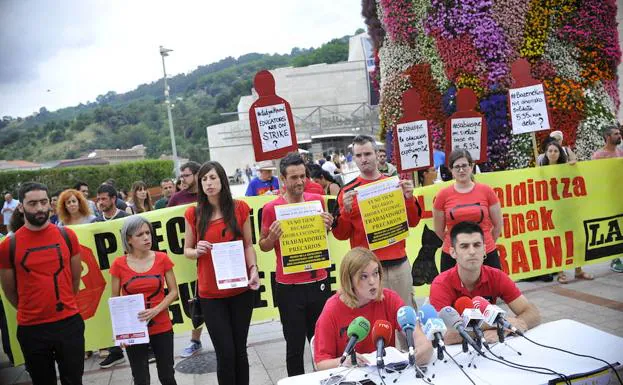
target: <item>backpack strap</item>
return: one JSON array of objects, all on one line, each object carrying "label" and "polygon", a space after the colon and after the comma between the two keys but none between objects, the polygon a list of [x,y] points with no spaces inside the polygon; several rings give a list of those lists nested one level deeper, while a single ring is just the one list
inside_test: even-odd
[{"label": "backpack strap", "polygon": [[59,226],[58,228],[66,243],[70,252],[70,258],[74,255],[74,251],[73,250],[71,241],[68,234],[66,230],[63,226]]},{"label": "backpack strap", "polygon": [[14,233],[10,235],[9,236],[9,252],[10,262],[14,270],[15,270],[15,258],[16,242],[16,238]]}]

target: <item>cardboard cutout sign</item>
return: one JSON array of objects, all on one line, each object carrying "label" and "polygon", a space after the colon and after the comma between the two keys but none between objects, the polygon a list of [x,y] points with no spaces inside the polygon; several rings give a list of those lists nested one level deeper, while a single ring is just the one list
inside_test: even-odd
[{"label": "cardboard cutout sign", "polygon": [[457,91],[457,111],[446,120],[446,156],[448,157],[453,150],[458,149],[464,149],[468,150],[475,164],[486,162],[487,158],[487,133],[486,122],[482,115],[475,110],[477,103],[477,97],[473,90],[466,88]]},{"label": "cardboard cutout sign", "polygon": [[417,90],[412,88],[404,92],[402,99],[403,115],[396,126],[393,130],[395,162],[399,172],[414,171],[430,168],[433,164],[432,137],[428,125],[428,121],[421,113],[421,103],[420,96]]},{"label": "cardboard cutout sign", "polygon": [[513,84],[514,88],[508,90],[508,97],[509,110],[511,115],[512,131],[514,135],[551,129],[549,113],[545,94],[543,84],[531,76],[530,71],[530,65],[528,61],[523,58],[514,62],[511,68],[511,72],[514,80]]},{"label": "cardboard cutout sign", "polygon": [[291,151],[296,151],[298,146],[295,131],[293,117],[289,103],[284,99],[276,95],[274,78],[268,70],[258,71],[254,79],[254,86],[260,98],[252,104],[249,111],[249,116],[252,139],[256,161],[268,160],[281,158]]}]

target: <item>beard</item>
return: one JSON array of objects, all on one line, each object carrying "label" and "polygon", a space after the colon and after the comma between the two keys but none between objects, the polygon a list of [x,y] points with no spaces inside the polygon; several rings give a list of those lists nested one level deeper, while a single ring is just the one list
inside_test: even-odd
[{"label": "beard", "polygon": [[44,225],[48,220],[50,215],[49,211],[42,212],[30,213],[24,210],[24,215],[27,222],[36,227],[40,227]]}]

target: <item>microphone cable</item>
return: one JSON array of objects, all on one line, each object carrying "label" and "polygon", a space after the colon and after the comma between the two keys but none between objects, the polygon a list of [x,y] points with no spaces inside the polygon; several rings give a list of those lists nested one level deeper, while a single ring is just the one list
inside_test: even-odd
[{"label": "microphone cable", "polygon": [[[529,371],[542,374],[554,374],[561,378],[567,385],[572,385],[570,379],[564,374],[560,373],[548,368],[542,367],[525,365],[510,361],[501,356],[496,355],[490,348],[491,347],[486,346],[487,351],[498,360],[492,359],[484,355],[482,356],[495,362],[501,363],[514,368]],[[541,372],[529,369],[545,370],[549,372]]]},{"label": "microphone cable", "polygon": [[532,343],[538,346],[550,349],[559,351],[576,356],[586,358],[590,358],[596,360],[605,364],[613,371],[617,378],[619,382],[619,384],[623,385],[623,382],[617,371],[614,366],[610,363],[602,359],[593,356],[576,353],[559,348],[552,346],[545,345],[537,342],[529,338],[522,333],[520,335],[527,340]]},{"label": "microphone cable", "polygon": [[454,358],[446,349],[445,345],[440,348],[444,351],[445,351],[447,357],[449,357],[454,363],[462,372],[469,380],[473,385],[477,385],[476,384],[473,380],[467,373],[463,368],[463,366],[458,363]]}]

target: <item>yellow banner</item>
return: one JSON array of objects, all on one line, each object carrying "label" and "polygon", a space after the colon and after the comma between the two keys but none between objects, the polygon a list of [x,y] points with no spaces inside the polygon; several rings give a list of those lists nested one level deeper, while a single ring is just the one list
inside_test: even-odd
[{"label": "yellow banner", "polygon": [[276,206],[275,211],[283,232],[279,240],[282,258],[283,273],[288,274],[329,268],[331,264],[329,253],[326,228],[321,215],[323,211],[321,201],[308,202]]},{"label": "yellow banner", "polygon": [[[520,279],[602,261],[623,255],[623,201],[620,197],[623,159],[608,159],[564,165],[482,174],[476,176],[477,181],[492,186],[501,201],[504,223],[502,235],[497,242],[503,268],[514,279]],[[93,350],[112,345],[112,333],[107,301],[110,295],[110,276],[108,270],[114,259],[122,254],[120,232],[123,220],[74,227],[83,248],[83,274],[78,300],[86,325],[86,349]],[[174,262],[180,297],[169,309],[175,333],[191,330],[187,301],[191,298],[196,278],[196,262],[183,257],[184,207],[175,207],[142,214],[155,226],[154,243],[159,250],[166,251]],[[412,268],[416,297],[428,296],[429,285],[438,273],[441,243],[434,233],[432,221],[432,202],[437,191],[448,184],[417,188],[414,192],[423,210],[423,218],[417,227],[408,229],[407,252]],[[276,260],[274,252],[263,253],[256,245],[262,287],[256,293],[253,322],[279,318],[274,303],[272,290]],[[337,288],[338,268],[342,257],[350,248],[348,241],[338,241],[329,234],[329,248],[332,264],[329,269],[333,291]],[[263,205],[275,197],[243,198],[251,208],[254,243],[258,241]],[[24,363],[16,336],[16,312],[8,302],[4,301],[14,356],[17,364]],[[329,212],[335,204],[335,199],[328,197]]]},{"label": "yellow banner", "polygon": [[390,245],[407,238],[409,234],[409,229],[405,206],[405,202],[402,190],[398,184],[400,180],[396,177],[384,179],[356,188],[357,192],[357,200],[366,233],[368,243],[370,250],[376,250]]}]

